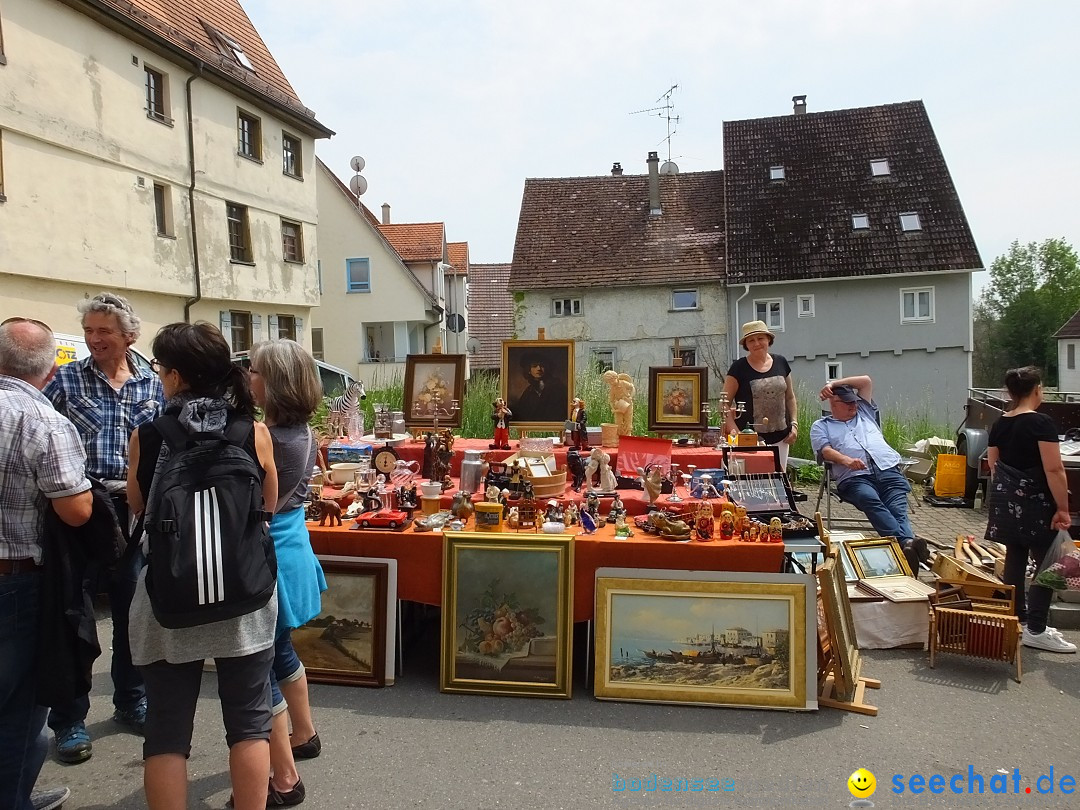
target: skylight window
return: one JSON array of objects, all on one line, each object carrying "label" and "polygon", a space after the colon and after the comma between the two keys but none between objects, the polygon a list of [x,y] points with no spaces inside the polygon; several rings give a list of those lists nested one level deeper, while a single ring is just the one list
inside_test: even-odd
[{"label": "skylight window", "polygon": [[781,165],[779,166],[771,166],[769,169],[769,179],[774,181],[777,180],[785,180],[785,167]]},{"label": "skylight window", "polygon": [[859,213],[855,214],[852,214],[852,226],[853,230],[869,229],[870,225],[869,216],[866,214]]},{"label": "skylight window", "polygon": [[922,229],[920,218],[917,212],[906,212],[900,214],[900,223],[903,231],[918,231]]},{"label": "skylight window", "polygon": [[255,73],[255,67],[244,51],[243,46],[232,37],[224,33],[205,21],[201,21],[208,34],[220,52],[225,56],[233,59],[237,64]]},{"label": "skylight window", "polygon": [[870,161],[870,165],[872,176],[878,177],[881,176],[887,176],[891,174],[891,170],[887,159],[876,159]]}]

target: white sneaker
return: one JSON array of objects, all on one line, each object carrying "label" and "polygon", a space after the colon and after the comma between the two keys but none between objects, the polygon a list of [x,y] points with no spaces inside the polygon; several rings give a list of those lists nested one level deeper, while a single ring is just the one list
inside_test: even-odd
[{"label": "white sneaker", "polygon": [[1028,647],[1058,653],[1074,653],[1078,650],[1076,645],[1066,640],[1057,630],[1048,627],[1044,632],[1036,634],[1031,632],[1025,627],[1022,634],[1022,644]]}]

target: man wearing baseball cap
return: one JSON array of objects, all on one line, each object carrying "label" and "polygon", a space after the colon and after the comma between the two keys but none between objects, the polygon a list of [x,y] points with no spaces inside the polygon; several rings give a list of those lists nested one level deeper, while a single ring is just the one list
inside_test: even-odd
[{"label": "man wearing baseball cap", "polygon": [[918,570],[919,557],[908,513],[908,496],[910,485],[900,468],[901,456],[885,440],[880,427],[878,409],[872,398],[873,386],[870,376],[863,375],[843,378],[827,384],[821,389],[820,399],[829,402],[831,413],[813,423],[810,435],[812,446],[817,458],[831,464],[837,495],[864,512],[879,536],[897,538],[914,573]]}]

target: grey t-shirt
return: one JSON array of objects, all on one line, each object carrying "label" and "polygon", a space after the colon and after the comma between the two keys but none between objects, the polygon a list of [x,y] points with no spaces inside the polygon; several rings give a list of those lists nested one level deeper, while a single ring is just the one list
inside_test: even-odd
[{"label": "grey t-shirt", "polygon": [[305,425],[270,426],[269,430],[273,439],[274,459],[278,474],[278,487],[279,497],[276,512],[286,512],[301,507],[307,498],[312,469],[316,462],[317,445],[309,426]]}]

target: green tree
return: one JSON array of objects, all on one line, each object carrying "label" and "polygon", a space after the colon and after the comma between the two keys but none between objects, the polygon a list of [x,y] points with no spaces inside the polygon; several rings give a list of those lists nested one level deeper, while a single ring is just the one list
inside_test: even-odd
[{"label": "green tree", "polygon": [[975,308],[975,355],[973,363],[973,375],[976,386],[999,386],[1006,368],[1032,364],[1044,369],[1047,384],[1057,385],[1057,347],[1053,335],[1080,307],[1080,263],[1074,248],[1062,239],[1049,239],[1039,243],[1012,243],[1007,253],[995,259],[990,268],[991,281]]}]

